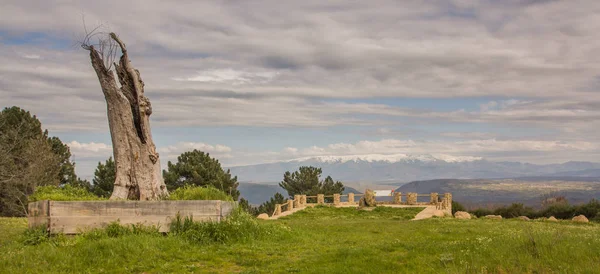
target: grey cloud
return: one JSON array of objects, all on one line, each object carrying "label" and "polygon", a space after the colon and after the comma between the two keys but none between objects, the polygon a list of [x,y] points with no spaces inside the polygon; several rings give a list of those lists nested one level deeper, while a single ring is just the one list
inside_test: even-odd
[{"label": "grey cloud", "polygon": [[[162,1],[144,1],[144,9],[138,9],[135,3],[111,1],[78,3],[43,1],[5,1],[0,12],[0,30],[14,34],[30,32],[45,33],[58,39],[76,39],[82,32],[81,15],[85,14],[87,25],[105,23],[106,29],[118,32],[128,45],[134,65],[139,68],[156,111],[152,118],[160,126],[230,125],[324,127],[336,125],[378,125],[384,127],[403,117],[426,122],[484,123],[560,129],[562,139],[582,139],[577,135],[598,136],[600,95],[597,75],[600,70],[599,41],[595,39],[600,23],[596,15],[600,12],[600,4],[595,1],[405,1],[356,2],[309,1],[231,1],[227,2],[193,1],[181,2],[176,5]],[[16,46],[0,44],[0,99],[4,105],[19,105],[38,112],[52,130],[106,130],[105,104],[86,52],[72,48],[50,49],[43,44]],[[532,99],[530,103],[486,111],[431,111],[372,104],[322,103],[321,99],[384,97],[452,98],[480,96]],[[200,72],[220,69],[279,73],[277,77],[265,82],[250,82],[235,86],[230,83],[178,81],[172,79],[192,77]],[[42,56],[41,60],[22,58],[18,52]]]}]

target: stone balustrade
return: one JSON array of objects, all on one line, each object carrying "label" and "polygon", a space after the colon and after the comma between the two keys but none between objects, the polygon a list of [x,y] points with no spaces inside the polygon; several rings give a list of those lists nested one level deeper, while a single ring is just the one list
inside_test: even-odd
[{"label": "stone balustrade", "polygon": [[[293,199],[287,200],[286,203],[276,205],[273,216],[279,215],[285,212],[290,211],[296,208],[303,208],[309,206],[320,205],[347,206],[357,206],[356,196],[363,196],[363,194],[359,194],[351,193],[344,195],[338,193],[332,195],[318,194],[315,196],[310,196],[312,199],[316,198],[316,203],[307,203],[307,195],[294,195]],[[393,192],[392,197],[393,197],[392,201],[382,201],[381,204],[390,204],[419,206],[420,205],[434,205],[437,209],[444,210],[451,210],[452,200],[452,193],[444,193],[442,198],[438,193],[433,192],[429,194],[421,194],[410,192],[404,194],[400,192]],[[429,197],[428,202],[418,202],[418,197]],[[341,197],[347,197],[347,201],[343,202]],[[407,199],[403,202],[403,195]],[[326,198],[329,199],[326,203]]]}]

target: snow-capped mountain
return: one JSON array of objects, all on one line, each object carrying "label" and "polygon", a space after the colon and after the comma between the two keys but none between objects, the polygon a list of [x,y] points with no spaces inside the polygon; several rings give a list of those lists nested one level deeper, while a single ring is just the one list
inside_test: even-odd
[{"label": "snow-capped mountain", "polygon": [[493,162],[477,157],[436,154],[417,155],[397,154],[384,155],[380,154],[371,154],[367,155],[325,156],[308,157],[273,163],[234,167],[230,168],[232,174],[238,176],[239,182],[268,183],[275,183],[281,181],[286,171],[295,171],[301,166],[312,166],[321,167],[323,171],[323,176],[331,175],[334,179],[346,182],[403,183],[419,180],[442,179],[452,178],[457,179],[470,179],[507,178],[529,176],[551,176],[565,174],[586,176],[591,171],[600,169],[600,163],[580,162],[570,162],[559,164],[540,165],[516,162]]},{"label": "snow-capped mountain", "polygon": [[289,160],[284,162],[296,162],[315,161],[325,163],[336,163],[357,162],[385,162],[389,163],[408,162],[430,162],[441,161],[450,163],[463,162],[469,162],[483,160],[483,157],[461,156],[454,156],[442,154],[425,154],[421,155],[401,154],[392,154],[388,155],[382,154],[368,154],[366,155],[356,155],[334,156],[321,156],[307,157]]}]

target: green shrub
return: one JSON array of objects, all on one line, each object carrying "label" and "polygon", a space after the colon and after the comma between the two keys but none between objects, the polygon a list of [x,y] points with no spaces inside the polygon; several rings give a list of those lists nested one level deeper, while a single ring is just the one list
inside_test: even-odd
[{"label": "green shrub", "polygon": [[596,220],[596,219],[600,218],[600,203],[597,199],[592,199],[591,201],[586,204],[579,205],[575,207],[574,212],[574,216],[582,214],[586,216],[587,218]]},{"label": "green shrub", "polygon": [[523,204],[515,203],[509,206],[505,206],[497,208],[494,210],[480,208],[475,210],[469,211],[479,217],[492,214],[500,215],[504,218],[512,218],[520,216],[526,216],[530,218],[548,217],[553,216],[559,219],[570,219],[578,215],[585,215],[589,220],[597,222],[600,221],[600,201],[593,199],[590,202],[579,205],[570,205],[565,202],[555,203],[551,204],[540,210],[536,210],[530,207],[525,207]]},{"label": "green shrub", "polygon": [[108,224],[104,229],[106,231],[106,235],[111,238],[115,238],[131,234],[131,230],[126,226],[122,225],[117,221]]},{"label": "green shrub", "polygon": [[515,218],[521,216],[526,216],[532,218],[536,218],[537,214],[534,209],[530,207],[526,207],[521,203],[514,203],[510,205],[511,206],[497,208],[494,212],[495,215],[500,215],[504,218]]},{"label": "green shrub", "polygon": [[488,209],[483,208],[479,208],[477,209],[469,212],[471,213],[479,218],[480,217],[488,215],[492,215],[493,213],[493,211]]},{"label": "green shrub", "polygon": [[454,215],[455,212],[460,211],[466,211],[465,207],[461,204],[460,203],[453,200],[452,203],[452,214]]},{"label": "green shrub", "polygon": [[212,200],[233,201],[232,197],[226,193],[212,186],[200,187],[202,186],[194,186],[186,185],[188,186],[181,187],[170,193],[169,200]]},{"label": "green shrub", "polygon": [[47,226],[45,224],[25,230],[21,238],[21,242],[25,245],[37,245],[48,241],[49,239],[49,234],[47,230]]},{"label": "green shrub", "polygon": [[127,225],[120,224],[120,221],[117,220],[108,224],[106,227],[92,229],[81,233],[81,237],[87,239],[95,240],[105,238],[116,238],[129,235],[160,235],[159,227],[155,226],[147,226],[140,223]]},{"label": "green shrub", "polygon": [[105,200],[105,198],[100,198],[95,195],[84,188],[74,187],[70,185],[66,185],[61,187],[57,186],[41,186],[37,188],[33,194],[29,196],[28,200],[31,202],[43,200],[64,201],[73,201],[96,200]]},{"label": "green shrub", "polygon": [[554,216],[555,218],[562,219],[569,219],[575,216],[575,207],[565,203],[558,203],[560,204],[555,204],[551,205],[540,211],[538,215],[543,217],[547,217]]},{"label": "green shrub", "polygon": [[580,215],[585,215],[588,219],[593,220],[600,219],[600,201],[593,199],[591,201],[585,204],[577,205],[571,205],[564,203],[554,204],[540,211],[539,215],[545,217],[554,216],[560,219],[569,219],[575,216]]},{"label": "green shrub", "polygon": [[179,236],[184,238],[191,242],[204,244],[211,243],[224,243],[246,241],[259,238],[263,236],[272,235],[281,231],[281,227],[269,224],[260,223],[252,215],[240,208],[236,208],[230,216],[220,222],[210,222],[212,221],[198,222],[194,221],[192,217],[182,217],[178,214],[175,219],[171,222],[170,229],[170,235]]}]

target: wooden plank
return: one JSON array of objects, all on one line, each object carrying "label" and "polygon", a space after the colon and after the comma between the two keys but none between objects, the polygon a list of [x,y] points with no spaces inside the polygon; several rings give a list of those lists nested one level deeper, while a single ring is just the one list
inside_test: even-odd
[{"label": "wooden plank", "polygon": [[232,213],[234,209],[237,205],[237,202],[222,202],[221,205],[220,217],[224,217],[228,216]]},{"label": "wooden plank", "polygon": [[45,200],[43,201],[38,201],[30,203],[29,202],[28,209],[28,216],[31,217],[44,216],[48,216],[48,202],[50,201]]},{"label": "wooden plank", "polygon": [[175,215],[178,211],[181,215],[200,214],[221,215],[221,201],[50,201],[50,206],[52,209],[50,213],[50,217],[57,216],[137,216],[160,215]]},{"label": "wooden plank", "polygon": [[178,211],[183,216],[191,214],[195,214],[214,215],[219,216],[221,213],[221,205],[222,201],[211,201],[207,200],[205,201],[162,201],[140,202],[139,201],[137,210],[140,216],[153,215],[175,215]]},{"label": "wooden plank", "polygon": [[28,204],[28,224],[29,228],[36,227],[45,224],[47,225],[49,222],[49,201],[45,200],[41,201],[38,201]]}]

